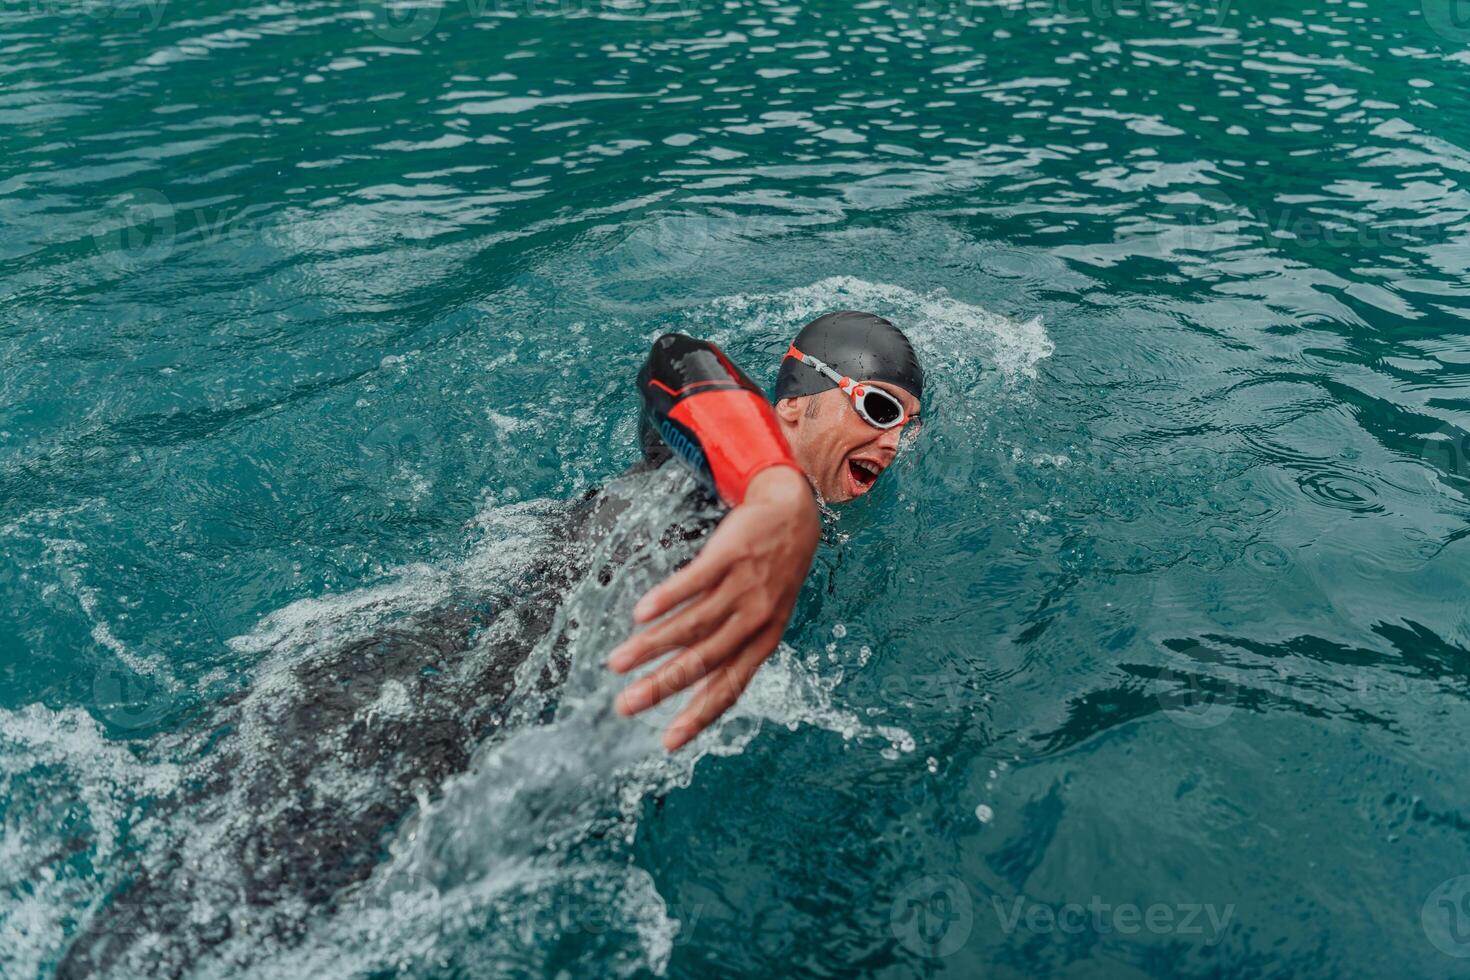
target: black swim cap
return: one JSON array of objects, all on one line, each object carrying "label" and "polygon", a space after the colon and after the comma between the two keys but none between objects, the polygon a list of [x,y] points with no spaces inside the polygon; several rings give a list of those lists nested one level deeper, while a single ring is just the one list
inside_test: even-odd
[{"label": "black swim cap", "polygon": [[[839,373],[856,380],[879,380],[899,386],[918,398],[922,397],[924,375],[914,351],[904,334],[888,320],[870,313],[854,311],[838,311],[821,316],[805,325],[792,343],[798,350],[822,361]],[[784,358],[781,364],[775,389],[777,400],[814,394],[837,386],[817,370],[793,358]]]}]

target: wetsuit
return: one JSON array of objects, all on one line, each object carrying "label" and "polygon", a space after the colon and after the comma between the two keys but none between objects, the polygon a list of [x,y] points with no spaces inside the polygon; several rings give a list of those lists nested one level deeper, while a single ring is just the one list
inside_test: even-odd
[{"label": "wetsuit", "polygon": [[[215,710],[208,729],[171,736],[168,746],[198,751],[185,796],[158,805],[174,826],[209,828],[218,835],[210,854],[229,871],[221,881],[195,863],[186,840],[148,856],[83,928],[58,969],[61,979],[115,975],[179,976],[236,930],[230,910],[252,921],[250,936],[287,946],[299,940],[307,925],[300,909],[328,910],[343,890],[368,878],[414,801],[416,788],[431,793],[468,765],[476,745],[495,734],[514,690],[517,669],[555,625],[557,609],[571,587],[591,572],[591,554],[628,503],[627,495],[594,489],[557,515],[543,550],[525,573],[494,595],[461,595],[376,634],[323,650],[308,649],[285,669],[289,676],[241,692]],[[679,456],[704,486],[731,505],[741,502],[750,479],[770,465],[796,465],[761,392],[716,346],[673,333],[657,340],[637,380],[643,400],[641,439],[644,459],[629,476]],[[568,666],[556,653],[537,685],[557,685]],[[372,706],[404,699],[413,707],[406,713],[374,711]],[[674,527],[686,538],[703,532],[703,527]]]},{"label": "wetsuit", "polygon": [[639,433],[645,458],[656,462],[672,454],[683,460],[710,491],[732,506],[743,502],[745,490],[753,477],[767,467],[783,465],[800,469],[788,447],[769,403],[760,389],[715,345],[680,334],[666,334],[657,340],[637,380],[644,403]]}]

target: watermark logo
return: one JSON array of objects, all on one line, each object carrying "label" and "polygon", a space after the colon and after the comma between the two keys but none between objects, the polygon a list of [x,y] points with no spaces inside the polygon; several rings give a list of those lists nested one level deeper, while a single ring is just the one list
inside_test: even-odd
[{"label": "watermark logo", "polygon": [[1421,9],[1424,17],[1430,28],[1445,39],[1457,44],[1470,43],[1470,0],[1421,0]]},{"label": "watermark logo", "polygon": [[1427,939],[1443,954],[1457,958],[1470,958],[1470,875],[1462,875],[1443,882],[1428,895],[1421,909],[1421,924]]},{"label": "watermark logo", "polygon": [[442,4],[437,2],[406,2],[402,0],[359,0],[359,7],[368,14],[370,30],[383,40],[394,43],[404,43],[418,41],[426,36],[437,26],[443,10]]},{"label": "watermark logo", "polygon": [[894,935],[909,950],[924,957],[937,958],[949,956],[964,946],[972,932],[974,916],[972,900],[966,884],[953,876],[931,875],[912,882],[898,893],[893,902],[890,913],[890,924]]},{"label": "watermark logo", "polygon": [[400,417],[382,422],[367,433],[357,444],[357,455],[353,474],[358,482],[392,499],[418,499],[427,495],[444,472],[447,444],[437,427],[422,418]]},{"label": "watermark logo", "polygon": [[1202,257],[1222,250],[1236,241],[1236,223],[1230,220],[1236,206],[1231,198],[1218,189],[1202,188],[1167,197],[1151,242],[1151,250],[1155,256],[1172,261],[1183,257],[1202,262]]},{"label": "watermark logo", "polygon": [[523,949],[531,950],[543,947],[547,937],[594,937],[611,936],[641,926],[665,925],[672,930],[671,941],[674,946],[686,945],[692,940],[707,904],[697,892],[676,902],[666,903],[658,897],[627,893],[613,898],[600,889],[570,883],[570,889],[555,888],[523,894],[517,897],[504,935],[513,939]]},{"label": "watermark logo", "polygon": [[1067,903],[1057,906],[1029,901],[1021,895],[1008,904],[997,895],[990,900],[1002,930],[1008,935],[1022,928],[1033,934],[1060,933],[1074,935],[1083,933],[1133,935],[1143,933],[1200,939],[1203,945],[1215,945],[1229,927],[1236,909],[1233,903],[1222,906],[1211,903],[1155,903],[1144,907],[1134,903],[1109,903],[1094,895],[1087,904]]},{"label": "watermark logo", "polygon": [[138,674],[126,666],[108,665],[99,670],[93,677],[93,708],[96,714],[117,728],[132,731],[148,727],[156,723],[166,715],[171,704],[170,692],[156,677]]},{"label": "watermark logo", "polygon": [[1264,245],[1284,253],[1320,248],[1334,251],[1403,249],[1445,241],[1447,232],[1439,226],[1420,226],[1384,221],[1361,223],[1318,209],[1273,203],[1263,206],[1234,200],[1218,188],[1199,188],[1161,196],[1161,207],[1123,233],[1141,244],[1140,254],[1181,264],[1198,264],[1234,247]]},{"label": "watermark logo", "polygon": [[1435,469],[1445,477],[1460,481],[1470,481],[1470,432],[1446,423],[1422,438],[1421,455]]},{"label": "watermark logo", "polygon": [[103,263],[114,270],[121,272],[133,272],[166,260],[173,253],[177,224],[175,209],[167,197],[156,190],[140,188],[127,192],[107,209],[94,227],[93,240]]},{"label": "watermark logo", "polygon": [[718,221],[698,212],[661,213],[638,226],[620,247],[621,256],[632,265],[657,271],[686,268],[697,265],[705,258],[717,241]]},{"label": "watermark logo", "polygon": [[97,21],[140,22],[144,30],[154,30],[160,25],[168,0],[29,0],[29,12],[45,16],[73,16],[78,14],[89,17]]},{"label": "watermark logo", "polygon": [[688,945],[692,940],[706,909],[718,907],[719,899],[715,893],[698,885],[689,884],[683,887],[674,903],[648,908],[648,916],[666,915],[676,924],[673,945],[679,947]]},{"label": "watermark logo", "polygon": [[464,927],[465,901],[446,891],[429,875],[392,866],[364,883],[353,899],[363,908],[349,920],[382,935],[391,935],[395,942],[381,944],[373,966],[388,971],[395,976],[421,975],[431,963],[441,969],[451,964],[443,960],[449,938]]},{"label": "watermark logo", "polygon": [[1254,208],[1249,211],[1250,220],[1262,229],[1270,244],[1282,248],[1325,248],[1335,251],[1403,248],[1443,241],[1445,237],[1444,229],[1431,226],[1413,227],[1388,223],[1356,224],[1331,215],[1320,215],[1312,210],[1285,206],[1271,209]]},{"label": "watermark logo", "polygon": [[[1201,730],[1217,727],[1227,721],[1233,713],[1238,696],[1238,686],[1228,672],[1203,673],[1199,670],[1187,670],[1164,666],[1157,675],[1162,686],[1155,698],[1170,721],[1188,729]],[[1212,652],[1198,645],[1191,645],[1177,652],[1202,666],[1209,664],[1217,658]]]},{"label": "watermark logo", "polygon": [[967,709],[978,695],[966,688],[961,677],[952,672],[940,670],[931,672],[919,671],[886,674],[880,677],[859,673],[850,682],[855,692],[861,691],[866,699],[884,705],[917,703],[943,708],[952,712]]}]

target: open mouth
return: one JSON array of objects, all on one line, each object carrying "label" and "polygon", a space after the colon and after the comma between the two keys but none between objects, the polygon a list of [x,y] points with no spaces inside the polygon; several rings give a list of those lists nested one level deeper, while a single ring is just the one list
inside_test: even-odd
[{"label": "open mouth", "polygon": [[872,461],[861,459],[849,459],[848,464],[848,473],[854,498],[868,491],[882,471],[880,466]]}]

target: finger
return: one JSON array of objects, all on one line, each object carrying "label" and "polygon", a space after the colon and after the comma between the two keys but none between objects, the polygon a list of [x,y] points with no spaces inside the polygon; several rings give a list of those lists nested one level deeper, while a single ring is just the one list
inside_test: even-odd
[{"label": "finger", "polygon": [[676,611],[665,620],[636,633],[610,652],[607,662],[609,668],[620,673],[627,672],[672,649],[689,645],[710,634],[729,615],[733,602],[733,596],[724,594],[723,590],[716,589],[701,596],[685,607]]},{"label": "finger", "polygon": [[652,673],[629,686],[618,698],[617,708],[623,715],[633,715],[648,709],[697,682],[730,656],[748,636],[749,627],[738,613],[729,617],[713,635],[665,663]]},{"label": "finger", "polygon": [[635,606],[633,613],[635,622],[641,623],[651,621],[677,605],[714,586],[726,571],[727,563],[723,557],[725,549],[717,547],[713,538],[692,562],[644,595]]},{"label": "finger", "polygon": [[756,671],[769,656],[779,641],[782,630],[779,626],[763,631],[756,641],[747,647],[735,658],[722,665],[710,674],[693,700],[683,709],[665,731],[664,747],[671,752],[682,747],[707,728],[735,703],[747,688]]}]

